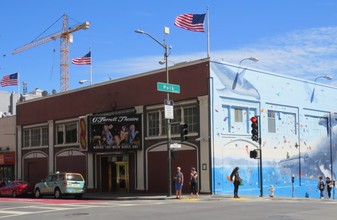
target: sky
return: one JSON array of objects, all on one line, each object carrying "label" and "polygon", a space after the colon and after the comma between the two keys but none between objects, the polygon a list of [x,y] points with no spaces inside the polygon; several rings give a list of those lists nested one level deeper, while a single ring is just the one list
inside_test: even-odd
[{"label": "sky", "polygon": [[[209,32],[210,59],[238,65],[243,58],[256,57],[258,62],[248,60],[242,61],[242,66],[288,76],[299,78],[337,87],[337,1],[333,0],[234,0],[174,0],[166,1],[144,0],[125,0],[121,1],[103,0],[94,1],[90,0],[2,0],[0,10],[0,77],[19,71],[19,86],[0,87],[0,91],[22,93],[22,82],[27,83],[28,92],[38,88],[49,93],[53,90],[60,91],[60,39],[35,46],[18,54],[12,55],[13,50],[35,40],[62,30],[62,15],[67,14],[69,18],[69,26],[74,27],[86,21],[90,22],[90,29],[74,31],[69,53],[70,59],[81,57],[91,50],[92,56],[92,70],[93,84],[163,68],[158,62],[164,58],[164,48],[146,35],[137,34],[134,30],[141,29],[148,33],[160,42],[164,42],[164,27],[168,27],[170,32],[166,37],[166,44],[172,47],[168,58],[170,66],[181,62],[199,60],[207,57],[207,33],[188,31],[174,26],[176,16],[187,13],[197,14],[208,13],[208,17],[205,21],[205,27]],[[69,63],[69,90],[90,85],[89,81],[79,85],[80,80],[90,80],[90,65],[79,66]],[[332,80],[317,77],[325,75],[333,76]]]}]

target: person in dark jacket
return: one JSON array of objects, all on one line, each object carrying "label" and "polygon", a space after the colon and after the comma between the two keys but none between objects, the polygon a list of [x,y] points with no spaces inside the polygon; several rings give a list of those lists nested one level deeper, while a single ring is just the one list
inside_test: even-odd
[{"label": "person in dark jacket", "polygon": [[234,198],[241,198],[238,196],[238,192],[240,183],[242,180],[239,175],[239,167],[235,167],[230,176],[230,180],[233,182],[234,188]]}]

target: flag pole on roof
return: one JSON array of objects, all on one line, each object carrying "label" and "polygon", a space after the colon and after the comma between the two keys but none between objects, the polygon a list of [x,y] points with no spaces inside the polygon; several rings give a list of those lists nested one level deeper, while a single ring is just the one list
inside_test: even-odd
[{"label": "flag pole on roof", "polygon": [[210,27],[209,23],[210,25],[209,18],[209,10],[208,5],[206,10],[207,20],[207,57],[210,58],[210,30],[209,25]]}]

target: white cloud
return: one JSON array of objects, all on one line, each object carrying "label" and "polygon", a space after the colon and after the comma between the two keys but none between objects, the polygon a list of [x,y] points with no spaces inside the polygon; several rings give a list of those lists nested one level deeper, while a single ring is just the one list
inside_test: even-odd
[{"label": "white cloud", "polygon": [[[334,80],[321,82],[337,86],[337,42],[336,38],[337,34],[337,27],[327,27],[325,28],[317,28],[295,31],[284,35],[271,38],[262,39],[254,45],[247,46],[233,50],[210,51],[212,60],[222,60],[228,63],[238,64],[244,58],[253,56],[259,59],[257,63],[247,61],[241,64],[250,67],[280,74],[292,76],[309,80],[314,80],[317,76],[328,75],[332,76]],[[159,55],[157,56],[151,56],[108,61],[97,64],[97,71],[112,78],[118,78],[134,74],[162,68],[158,63],[163,57]],[[206,57],[206,51],[198,53],[169,56],[170,64],[200,59]]]}]

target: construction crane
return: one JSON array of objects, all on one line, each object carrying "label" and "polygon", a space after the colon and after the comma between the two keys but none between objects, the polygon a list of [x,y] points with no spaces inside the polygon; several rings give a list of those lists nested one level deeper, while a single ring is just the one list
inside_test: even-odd
[{"label": "construction crane", "polygon": [[70,44],[72,41],[72,33],[80,30],[84,30],[90,28],[90,22],[85,22],[81,24],[74,27],[68,27],[68,17],[65,13],[63,16],[63,25],[61,31],[33,41],[29,43],[15,49],[11,54],[17,54],[21,52],[29,49],[56,39],[60,38],[60,42],[61,46],[60,51],[60,91],[63,92],[69,90],[69,60],[70,62],[69,53]]}]

